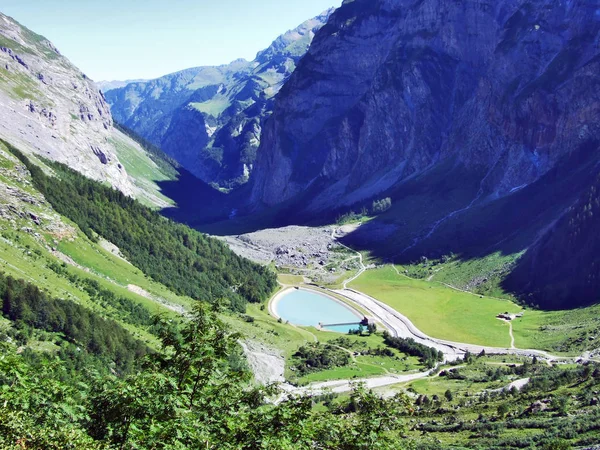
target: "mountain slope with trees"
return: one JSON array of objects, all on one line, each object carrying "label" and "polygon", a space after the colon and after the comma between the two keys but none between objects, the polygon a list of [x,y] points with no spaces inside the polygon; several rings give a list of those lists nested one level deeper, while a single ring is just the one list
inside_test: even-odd
[{"label": "mountain slope with trees", "polygon": [[42,169],[31,162],[18,150],[11,148],[15,155],[20,158],[30,172],[35,186],[53,206],[56,211],[74,221],[90,239],[95,240],[99,236],[118,246],[130,261],[151,277],[177,293],[208,302],[228,301],[233,310],[244,312],[246,301],[257,302],[265,300],[276,287],[276,276],[268,269],[235,255],[226,245],[215,239],[208,238],[184,225],[174,223],[118,191],[87,178],[59,163],[48,163],[55,173],[55,177],[46,175]]}]

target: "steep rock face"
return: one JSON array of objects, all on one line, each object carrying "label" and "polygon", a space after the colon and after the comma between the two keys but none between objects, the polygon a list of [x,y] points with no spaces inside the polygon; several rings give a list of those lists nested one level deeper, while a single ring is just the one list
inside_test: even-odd
[{"label": "steep rock face", "polygon": [[501,197],[540,178],[562,158],[588,138],[600,135],[599,70],[600,6],[593,0],[556,1],[546,0],[467,0],[452,2],[437,0],[346,0],[317,34],[308,53],[276,99],[274,111],[264,130],[254,175],[252,202],[255,207],[284,203],[318,186],[318,194],[308,201],[304,196],[300,208],[318,210],[357,203],[449,160],[481,178],[481,188],[473,202]]},{"label": "steep rock face", "polygon": [[[186,168],[204,181],[227,187],[232,187],[246,182],[252,170],[262,131],[262,124],[272,111],[273,97],[295,69],[298,62],[306,52],[316,33],[327,21],[333,10],[329,10],[279,37],[266,49],[259,53],[253,62],[238,60],[227,66],[194,68],[144,83],[133,83],[124,88],[112,90],[106,94],[115,119],[161,148],[168,154],[176,159]],[[209,134],[205,143],[204,131],[189,132],[191,116],[197,125]]]},{"label": "steep rock face", "polygon": [[[149,202],[161,206],[166,206],[165,200],[157,198],[158,188],[153,187],[151,193],[141,186],[145,180],[139,180],[129,175],[119,158],[119,149],[140,154],[141,158],[148,158],[137,144],[114,128],[111,113],[103,95],[91,80],[64,57],[50,41],[22,26],[11,18],[0,13],[0,137],[21,150],[63,163],[91,178],[109,183],[126,194],[137,197],[145,196]],[[148,160],[149,165],[155,164]]]},{"label": "steep rock face", "polygon": [[113,125],[109,107],[93,82],[77,69],[46,39],[26,29],[9,17],[0,14],[0,137],[30,152],[67,164],[88,176],[109,182],[127,194],[133,194],[133,188],[109,141],[113,131]]},{"label": "steep rock face", "polygon": [[[202,114],[198,111],[191,107],[187,107],[175,111],[170,127],[165,136],[162,142],[163,148],[169,155],[177,155],[177,159],[180,164],[185,167],[199,167],[199,161],[202,151],[207,145],[209,138],[206,127],[206,123]],[[214,168],[206,166],[202,168],[207,173]],[[172,128],[178,129],[177,133],[172,132]]]}]

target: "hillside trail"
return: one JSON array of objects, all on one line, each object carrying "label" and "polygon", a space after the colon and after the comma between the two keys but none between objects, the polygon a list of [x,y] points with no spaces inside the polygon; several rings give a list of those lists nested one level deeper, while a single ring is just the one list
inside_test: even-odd
[{"label": "hillside trail", "polygon": [[500,318],[497,319],[506,324],[509,326],[509,335],[511,343],[510,345],[510,349],[516,349],[515,344],[515,338],[513,332],[513,328],[512,321],[506,319]]},{"label": "hillside trail", "polygon": [[363,259],[363,255],[359,252],[347,246],[339,241],[336,236],[339,228],[333,227],[331,234],[331,239],[336,242],[341,246],[350,251],[355,253],[356,255],[350,259],[358,258],[360,267],[358,271],[355,275],[350,278],[345,280],[342,285],[343,285],[343,289],[346,289],[348,284],[355,280],[367,270],[367,268],[364,264]]}]

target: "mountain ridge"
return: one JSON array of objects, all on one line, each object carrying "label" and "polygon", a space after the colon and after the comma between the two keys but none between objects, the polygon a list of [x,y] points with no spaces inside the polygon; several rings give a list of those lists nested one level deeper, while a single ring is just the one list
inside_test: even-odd
[{"label": "mountain ridge", "polygon": [[[595,2],[583,0],[557,5],[546,0],[489,2],[482,0],[449,3],[436,0],[369,1],[357,0],[342,4],[316,36],[308,52],[277,97],[273,114],[265,125],[252,182],[252,194],[247,208],[260,212],[282,207],[289,222],[306,222],[326,215],[330,221],[350,211],[370,210],[372,202],[389,197],[394,205],[347,237],[346,242],[385,261],[409,264],[423,257],[435,259],[454,254],[468,262],[497,252],[513,261],[537,243],[540,236],[567,232],[568,226],[555,227],[564,211],[578,206],[598,170],[600,56],[596,43],[600,35],[600,13]],[[576,287],[586,276],[593,287],[599,270],[592,265],[580,268],[583,277],[570,277],[565,267],[544,268],[545,276],[533,277],[540,265],[527,255],[511,269],[522,273],[506,286],[531,304],[555,308],[597,302],[593,289]],[[559,303],[550,305],[540,280],[553,278],[569,292],[586,292],[585,296],[561,295]],[[562,245],[551,252],[546,244],[543,254],[558,253],[567,261],[582,251],[580,244],[565,238],[556,239]]]},{"label": "mountain ridge", "polygon": [[60,53],[50,41],[26,28],[13,19],[0,13],[0,113],[0,137],[31,154],[68,164],[86,176],[108,183],[128,195],[143,199],[156,207],[167,207],[171,202],[162,195],[155,181],[128,172],[132,169],[125,161],[132,157],[143,162],[149,171],[159,178],[167,178],[147,156],[139,145],[114,128],[111,113],[103,95],[89,78]]},{"label": "mountain ridge", "polygon": [[[554,163],[561,152],[548,150],[558,132],[550,125],[558,119],[549,98],[539,94],[547,80],[551,89],[558,89],[558,83],[550,80],[553,70],[567,81],[578,69],[582,76],[585,63],[596,54],[591,44],[598,25],[591,2],[582,2],[579,8],[542,9],[544,2],[537,2],[537,13],[525,2],[502,2],[494,8],[488,2],[468,2],[461,6],[442,5],[439,1],[365,2],[345,2],[318,34],[309,52],[280,95],[274,116],[266,130],[268,138],[261,151],[264,162],[259,160],[253,201],[272,205],[289,199],[317,178],[329,179],[347,194],[346,205],[353,202],[352,192],[364,187],[378,170],[406,165],[399,176],[391,176],[388,187],[427,168],[441,159],[457,155],[461,164],[486,169],[498,162],[500,168],[488,176],[487,194],[503,195],[536,179]],[[476,140],[467,134],[475,117],[480,131],[490,136],[497,130],[498,145],[479,144],[484,152],[457,151],[460,139]],[[501,157],[521,161],[524,170],[502,173],[503,160],[498,159],[497,148],[506,148]],[[474,29],[472,36],[451,40],[465,23]],[[549,47],[543,52],[527,57],[524,53],[538,42]],[[572,25],[563,32],[565,44],[552,37],[554,31],[568,22]],[[523,111],[517,114],[495,99],[518,102]],[[514,122],[527,120],[534,113],[540,115],[539,123],[518,127]],[[522,75],[510,68],[509,60],[523,57]],[[530,153],[511,147],[511,139],[523,139]],[[380,115],[386,101],[396,106]],[[326,191],[321,197],[323,207],[329,206]],[[291,152],[296,170],[285,160]],[[378,40],[363,37],[369,33],[377,33]],[[414,123],[420,113],[420,129],[416,129]],[[304,164],[314,164],[314,170],[304,170]],[[489,103],[490,112],[482,110],[484,101]],[[536,73],[544,65],[549,72]],[[305,146],[321,149],[311,153]],[[318,99],[315,109],[309,98]],[[379,113],[378,122],[368,120]],[[321,159],[308,159],[321,152]],[[347,54],[355,55],[355,59],[345,60]],[[572,49],[573,60],[565,60]],[[577,42],[586,46],[576,50]],[[431,21],[423,20],[430,13]]]},{"label": "mountain ridge", "polygon": [[107,97],[116,120],[163,149],[168,154],[180,162],[185,168],[204,181],[228,188],[246,183],[252,171],[264,121],[270,114],[274,97],[306,51],[317,29],[324,25],[333,10],[332,8],[280,36],[266,49],[258,52],[254,61],[236,60],[228,65],[191,68],[144,83],[134,83],[122,88],[109,91]]}]

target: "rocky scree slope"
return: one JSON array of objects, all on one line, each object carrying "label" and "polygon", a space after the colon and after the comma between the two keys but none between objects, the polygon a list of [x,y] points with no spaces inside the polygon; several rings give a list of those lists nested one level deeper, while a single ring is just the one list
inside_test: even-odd
[{"label": "rocky scree slope", "polygon": [[329,10],[279,37],[266,49],[258,53],[254,61],[237,60],[225,66],[192,68],[143,83],[132,83],[123,88],[110,90],[106,96],[116,120],[159,147],[203,181],[225,187],[234,187],[246,182],[251,174],[265,118],[269,116],[273,107],[273,98],[290,75],[308,48],[317,30],[325,24],[333,10]]},{"label": "rocky scree slope", "polygon": [[50,41],[24,27],[13,19],[0,13],[0,137],[27,152],[66,164],[85,175],[96,180],[107,182],[127,195],[138,197],[145,196],[149,202],[159,206],[167,206],[167,200],[159,197],[157,187],[147,191],[141,186],[145,180],[139,180],[127,174],[127,169],[119,158],[119,148],[124,148],[141,158],[148,159],[140,146],[114,128],[111,113],[103,95],[89,78],[69,62]]},{"label": "rocky scree slope", "polygon": [[[534,245],[537,250],[522,260],[510,289],[532,297],[531,302],[541,304],[549,293],[534,281],[555,277],[555,285],[563,283],[563,292],[583,292],[573,288],[578,280],[597,280],[598,268],[581,266],[582,276],[570,277],[571,269],[544,267],[544,277],[530,277],[537,268],[535,254],[548,256],[549,242],[561,242],[561,261],[568,261],[583,248],[582,239],[568,239],[565,233],[578,231],[560,219],[574,209],[584,215],[594,211],[588,197],[598,172],[600,132],[600,6],[596,1],[504,0],[468,0],[449,2],[438,0],[346,0],[314,38],[311,47],[277,97],[272,115],[265,125],[255,167],[250,208],[260,211],[279,204],[305,220],[332,211],[338,213],[370,205],[373,200],[391,196],[394,208],[361,228],[347,241],[372,250],[387,261],[410,262],[425,254],[435,257],[453,253],[466,258],[479,258],[497,251],[517,255]],[[580,304],[598,301],[586,288],[586,296],[575,300]],[[563,237],[543,238],[556,230]],[[553,307],[574,301],[573,295]]]}]

